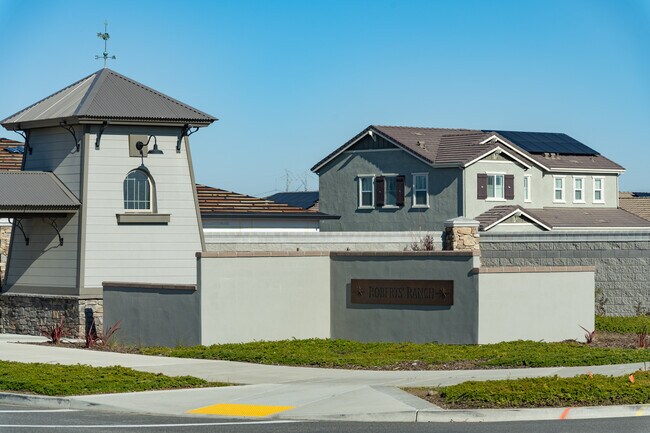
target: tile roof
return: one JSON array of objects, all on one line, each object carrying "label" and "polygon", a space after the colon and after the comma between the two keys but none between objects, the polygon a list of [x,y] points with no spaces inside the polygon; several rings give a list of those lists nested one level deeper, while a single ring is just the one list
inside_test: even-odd
[{"label": "tile roof", "polygon": [[[23,154],[23,143],[5,138],[0,138],[0,171],[20,171],[22,166]],[[12,149],[20,149],[17,151]]]},{"label": "tile roof", "polygon": [[21,171],[9,172],[0,172],[0,211],[0,215],[16,215],[34,213],[59,213],[79,209],[80,202],[72,192],[51,172]]},{"label": "tile roof", "polygon": [[216,118],[109,69],[104,68],[82,79],[5,119],[0,122],[6,129],[19,129],[19,124],[26,124],[32,122],[41,122],[74,118],[86,120],[139,121],[153,121],[176,124],[191,123],[195,126],[204,126],[214,122]]},{"label": "tile roof", "polygon": [[317,171],[334,157],[345,150],[360,138],[370,131],[380,134],[401,147],[433,165],[442,164],[453,164],[461,167],[495,147],[498,144],[479,144],[491,136],[495,136],[531,160],[551,170],[571,169],[605,170],[623,171],[624,168],[601,155],[556,155],[531,153],[494,131],[484,130],[433,128],[390,126],[371,125],[312,167],[312,171]]},{"label": "tile roof", "polygon": [[299,191],[297,192],[282,192],[266,197],[269,200],[279,203],[302,208],[305,209],[313,209],[318,204],[319,198],[319,191]]},{"label": "tile roof", "polygon": [[611,208],[554,208],[528,209],[515,205],[504,205],[495,207],[474,218],[481,223],[480,228],[484,230],[518,209],[523,215],[532,218],[548,227],[555,229],[578,228],[650,228],[650,221],[646,220],[623,209]]},{"label": "tile roof", "polygon": [[650,193],[623,192],[619,192],[619,206],[627,211],[647,220],[650,221]]},{"label": "tile roof", "polygon": [[202,218],[246,217],[250,218],[259,217],[277,217],[282,218],[289,217],[322,219],[330,217],[319,212],[285,204],[279,203],[266,199],[259,198],[202,185],[196,185],[200,211]]}]

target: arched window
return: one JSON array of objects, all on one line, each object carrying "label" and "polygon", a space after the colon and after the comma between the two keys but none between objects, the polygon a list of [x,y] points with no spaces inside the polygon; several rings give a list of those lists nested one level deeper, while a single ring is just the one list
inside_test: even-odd
[{"label": "arched window", "polygon": [[124,206],[125,210],[152,211],[152,183],[148,174],[144,171],[140,169],[135,169],[128,174],[124,181]]}]

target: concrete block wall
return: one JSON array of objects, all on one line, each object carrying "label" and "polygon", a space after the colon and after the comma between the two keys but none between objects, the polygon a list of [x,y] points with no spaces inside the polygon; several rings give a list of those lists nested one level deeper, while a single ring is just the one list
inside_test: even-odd
[{"label": "concrete block wall", "polygon": [[650,232],[602,232],[554,232],[534,234],[481,233],[482,266],[595,266],[596,310],[599,314],[616,315],[650,314]]}]

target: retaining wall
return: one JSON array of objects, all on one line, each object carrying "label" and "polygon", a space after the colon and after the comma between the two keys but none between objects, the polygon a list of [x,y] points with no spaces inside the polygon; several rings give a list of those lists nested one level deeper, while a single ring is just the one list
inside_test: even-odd
[{"label": "retaining wall", "polygon": [[611,315],[626,315],[645,314],[650,312],[650,232],[552,232],[535,234],[517,233],[481,233],[481,241],[482,265],[489,266],[594,266],[596,295],[595,304],[597,313]]}]

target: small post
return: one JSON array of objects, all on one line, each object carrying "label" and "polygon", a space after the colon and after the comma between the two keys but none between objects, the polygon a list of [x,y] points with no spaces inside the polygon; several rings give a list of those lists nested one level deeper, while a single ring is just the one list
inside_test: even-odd
[{"label": "small post", "polygon": [[452,219],[446,220],[444,224],[445,228],[443,239],[443,250],[450,251],[480,251],[480,236],[478,232],[480,223],[478,221],[463,217],[458,217]]}]

